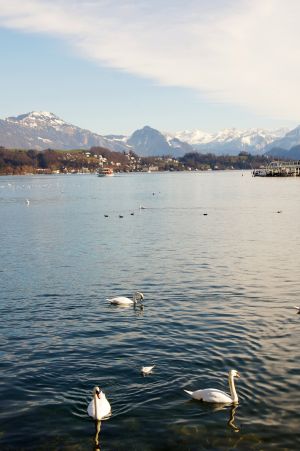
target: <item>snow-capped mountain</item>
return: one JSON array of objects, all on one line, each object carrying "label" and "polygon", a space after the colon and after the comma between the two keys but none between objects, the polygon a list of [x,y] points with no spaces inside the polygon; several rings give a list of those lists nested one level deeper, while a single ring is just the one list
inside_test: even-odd
[{"label": "snow-capped mountain", "polygon": [[64,126],[68,126],[70,125],[52,113],[44,111],[38,112],[33,111],[29,113],[20,115],[16,117],[8,117],[6,120],[7,122],[32,128],[37,128],[41,127],[50,126],[59,129]]},{"label": "snow-capped mountain", "polygon": [[148,126],[146,126],[141,129],[135,131],[126,141],[128,145],[130,145],[139,156],[154,156],[171,155],[175,157],[183,156],[186,153],[193,151],[193,148],[187,143],[183,142],[174,136],[166,135]]},{"label": "snow-capped mountain", "polygon": [[77,148],[84,149],[88,149],[93,146],[102,146],[117,151],[123,151],[129,149],[125,142],[119,141],[109,139],[97,134],[68,123],[61,119],[53,113],[45,112],[36,112],[34,111],[29,113],[20,115],[15,117],[10,117],[0,121],[0,145],[12,148],[27,148],[41,150],[47,148],[67,150]]},{"label": "snow-capped mountain", "polygon": [[196,145],[205,144],[211,142],[214,138],[214,134],[209,133],[201,130],[195,130],[191,131],[187,130],[183,130],[185,131],[180,131],[173,134],[174,137],[188,143],[193,146]]},{"label": "snow-capped mountain", "polygon": [[288,150],[300,144],[300,126],[297,126],[297,127],[287,133],[282,137],[279,137],[279,139],[274,140],[271,144],[267,145],[265,151],[270,151],[274,148],[278,148]]},{"label": "snow-capped mountain", "polygon": [[243,151],[255,154],[264,153],[275,147],[285,149],[289,149],[294,146],[300,144],[300,126],[291,131],[283,128],[278,130],[272,131],[261,129],[238,130],[233,128],[223,130],[217,133],[210,133],[200,130],[190,131],[186,130],[175,133],[164,133],[147,126],[135,131],[131,136],[117,135],[100,135],[66,122],[54,114],[45,111],[41,112],[33,112],[0,120],[0,145],[10,148],[36,149],[41,150],[47,148],[67,150],[68,149],[88,149],[94,146],[106,147],[111,150],[120,152],[132,150],[140,156],[155,156],[170,155],[178,158],[189,152],[198,151],[203,153],[228,154],[235,155]]},{"label": "snow-capped mountain", "polygon": [[266,146],[287,133],[287,129],[284,128],[272,131],[261,129],[256,129],[240,130],[234,128],[230,129],[225,129],[214,134],[207,133],[200,130],[178,132],[174,135],[179,139],[184,140],[190,144],[196,149],[204,153],[211,152],[217,154],[228,154],[235,155],[243,151],[244,151],[254,154],[264,153]]}]

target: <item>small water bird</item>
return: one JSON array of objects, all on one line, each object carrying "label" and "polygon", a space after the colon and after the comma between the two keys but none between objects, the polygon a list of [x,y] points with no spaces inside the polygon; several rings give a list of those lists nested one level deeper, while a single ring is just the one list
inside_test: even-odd
[{"label": "small water bird", "polygon": [[132,212],[129,214],[133,216],[134,214],[134,212]]},{"label": "small water bird", "polygon": [[110,216],[106,214],[105,213],[104,217],[107,218]]},{"label": "small water bird", "polygon": [[207,216],[209,214],[207,213],[203,213],[204,216]]},{"label": "small water bird", "polygon": [[123,215],[119,215],[119,218],[123,218]]},{"label": "small water bird", "polygon": [[297,313],[298,314],[300,314],[300,307],[294,306],[294,308],[298,310]]},{"label": "small water bird", "polygon": [[26,205],[29,206],[30,204],[30,203],[29,199],[26,199]]},{"label": "small water bird", "polygon": [[94,419],[95,420],[99,420],[103,419],[107,417],[111,414],[111,407],[104,393],[100,388],[96,386],[93,390],[93,398],[89,404],[87,410],[88,415]]},{"label": "small water bird", "polygon": [[121,296],[109,299],[107,299],[111,304],[115,305],[128,306],[132,305],[136,306],[138,302],[138,301],[142,301],[144,298],[144,297],[143,293],[139,292],[135,292],[132,299],[130,299],[127,297],[125,297]]},{"label": "small water bird", "polygon": [[143,375],[147,375],[150,374],[155,366],[156,365],[151,365],[153,366],[144,366],[141,368],[141,372]]},{"label": "small water bird", "polygon": [[238,396],[235,388],[234,379],[235,377],[239,378],[240,376],[237,370],[230,370],[228,378],[230,391],[230,395],[220,390],[216,389],[212,389],[210,388],[201,390],[197,390],[193,392],[185,390],[184,391],[194,399],[205,402],[215,403],[234,404],[238,404]]}]

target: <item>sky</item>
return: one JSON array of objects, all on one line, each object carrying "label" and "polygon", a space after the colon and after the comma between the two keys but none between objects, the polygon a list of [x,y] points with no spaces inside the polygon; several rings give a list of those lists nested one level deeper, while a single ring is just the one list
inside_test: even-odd
[{"label": "sky", "polygon": [[300,0],[138,0],[0,0],[0,82],[1,90],[0,117],[4,118],[32,111],[51,111],[66,121],[101,134],[129,134],[145,125],[169,132],[198,129],[211,132],[227,128],[292,128],[300,124],[300,61],[299,54],[300,28],[297,21],[300,16]]}]

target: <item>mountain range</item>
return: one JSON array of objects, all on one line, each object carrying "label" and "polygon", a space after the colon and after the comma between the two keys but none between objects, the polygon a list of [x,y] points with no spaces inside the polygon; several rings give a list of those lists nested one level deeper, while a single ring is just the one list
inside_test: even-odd
[{"label": "mountain range", "polygon": [[[226,154],[235,155],[243,151],[253,154],[265,154],[284,157],[291,148],[300,145],[300,126],[290,131],[284,128],[272,131],[261,129],[240,130],[236,129],[226,129],[214,134],[198,130],[190,131],[186,130],[173,133],[162,132],[147,126],[133,132],[130,136],[118,135],[101,135],[68,123],[52,113],[34,111],[29,113],[0,120],[0,145],[9,148],[18,148],[42,150],[47,148],[67,150],[72,149],[88,149],[94,146],[106,147],[111,150],[121,152],[132,150],[140,156],[155,156],[168,155],[179,157],[187,153],[197,151],[204,153]],[[289,154],[296,158],[300,158],[299,148]]]},{"label": "mountain range", "polygon": [[110,140],[102,136],[68,123],[64,121],[52,113],[46,112],[32,112],[14,117],[9,117],[0,121],[0,145],[10,148],[20,148],[41,150],[47,148],[67,150],[70,149],[88,149],[93,146],[100,146],[110,148],[117,151],[125,151],[127,147],[125,143]]}]

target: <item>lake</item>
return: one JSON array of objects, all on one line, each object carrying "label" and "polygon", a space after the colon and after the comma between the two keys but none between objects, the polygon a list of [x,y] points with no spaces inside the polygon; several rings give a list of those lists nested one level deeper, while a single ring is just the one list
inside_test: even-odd
[{"label": "lake", "polygon": [[[63,450],[140,451],[259,450],[294,450],[300,448],[300,389],[300,317],[292,306],[300,304],[300,178],[252,178],[250,172],[228,171],[212,172],[124,174],[101,178],[91,175],[70,175],[0,177],[0,228],[1,250],[0,283],[0,446],[1,450]],[[239,400],[238,407],[212,405],[191,400],[184,391],[211,387],[228,391],[227,377],[230,369],[237,369],[241,376],[236,383]],[[100,445],[95,445],[95,423],[85,413],[95,385],[102,387],[112,407],[112,418],[102,422],[98,437]],[[131,296],[136,290],[144,293],[144,310],[111,306],[106,299],[118,295]],[[142,365],[156,365],[152,374],[143,377],[140,372]]]}]

